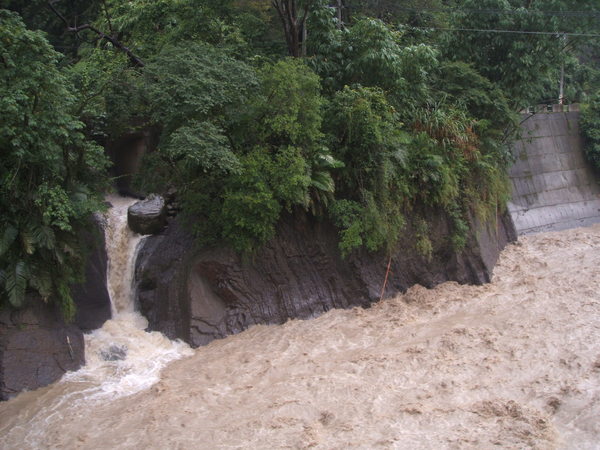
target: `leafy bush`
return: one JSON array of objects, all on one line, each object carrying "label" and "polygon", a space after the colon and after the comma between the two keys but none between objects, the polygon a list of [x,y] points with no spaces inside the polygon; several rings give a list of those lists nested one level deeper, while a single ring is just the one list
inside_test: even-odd
[{"label": "leafy bush", "polygon": [[178,188],[185,209],[202,246],[223,240],[239,251],[251,251],[272,237],[282,208],[290,211],[296,206],[317,211],[319,202],[326,203],[333,193],[334,184],[329,171],[340,165],[326,149],[321,128],[323,103],[318,76],[301,60],[289,58],[273,64],[267,63],[256,71],[244,63],[207,44],[186,44],[180,47],[166,47],[143,71],[148,84],[147,94],[155,121],[163,126],[158,152],[147,156],[142,173],[138,178],[150,189],[172,184]]},{"label": "leafy bush", "polygon": [[223,194],[223,203],[221,215],[222,235],[237,251],[248,252],[263,244],[274,235],[276,222],[279,217],[281,207],[275,196],[269,181],[273,170],[272,161],[267,153],[258,149],[245,157],[240,173],[230,178]]},{"label": "leafy bush", "polygon": [[325,129],[332,138],[331,146],[335,157],[343,161],[345,165],[339,176],[339,191],[344,192],[356,192],[361,189],[374,190],[379,181],[383,176],[383,186],[387,189],[395,170],[386,172],[381,170],[388,165],[402,166],[406,157],[407,144],[411,139],[403,129],[395,110],[388,102],[382,90],[375,88],[358,87],[353,88],[347,87],[336,93],[327,109]]},{"label": "leafy bush", "polygon": [[395,110],[388,102],[381,89],[356,86],[355,88],[346,87],[335,94],[326,112],[326,129],[331,137],[331,146],[335,157],[344,163],[344,167],[338,170],[336,176],[338,199],[330,209],[330,214],[340,229],[341,242],[340,246],[345,254],[354,249],[363,246],[370,250],[376,250],[384,246],[390,250],[397,242],[403,223],[401,211],[407,190],[404,178],[400,176],[405,166],[407,149],[410,137],[403,129]]},{"label": "leafy bush", "polygon": [[101,148],[85,138],[82,124],[74,112],[76,101],[73,88],[58,68],[59,54],[53,50],[40,32],[28,31],[17,15],[0,10],[0,52],[2,56],[0,95],[0,208],[0,300],[16,307],[22,306],[28,290],[36,291],[45,301],[53,300],[60,304],[66,317],[72,317],[74,309],[69,286],[82,278],[82,258],[77,235],[92,212],[103,207],[97,192],[104,182],[107,163]]},{"label": "leafy bush", "polygon": [[589,103],[583,106],[580,118],[580,127],[584,138],[585,146],[585,154],[596,170],[600,170],[600,91],[591,97]]}]

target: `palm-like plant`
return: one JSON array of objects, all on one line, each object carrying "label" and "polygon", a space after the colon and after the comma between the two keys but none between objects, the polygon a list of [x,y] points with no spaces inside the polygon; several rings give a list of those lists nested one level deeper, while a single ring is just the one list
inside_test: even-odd
[{"label": "palm-like plant", "polygon": [[73,113],[74,99],[71,87],[57,66],[58,55],[50,46],[41,33],[27,30],[17,15],[0,9],[0,48],[3,64],[0,68],[0,146],[0,211],[0,303],[7,303],[13,307],[23,307],[28,290],[36,292],[43,301],[57,300],[66,316],[72,317],[74,310],[69,287],[83,272],[82,256],[78,244],[78,231],[88,216],[101,205],[98,195],[91,194],[103,179],[106,161],[100,148],[86,140],[82,132],[83,125]]}]

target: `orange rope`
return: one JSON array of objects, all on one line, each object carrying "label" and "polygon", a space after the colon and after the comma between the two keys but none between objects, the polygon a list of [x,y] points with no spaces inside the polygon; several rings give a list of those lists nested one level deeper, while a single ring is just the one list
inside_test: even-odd
[{"label": "orange rope", "polygon": [[380,302],[383,298],[384,294],[387,283],[388,277],[390,271],[391,263],[391,257],[390,255],[387,267],[387,269],[383,285],[380,298]]}]

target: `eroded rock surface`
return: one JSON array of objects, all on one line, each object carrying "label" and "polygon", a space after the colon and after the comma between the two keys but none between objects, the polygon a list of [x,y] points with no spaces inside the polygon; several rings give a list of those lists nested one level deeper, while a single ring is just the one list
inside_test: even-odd
[{"label": "eroded rock surface", "polygon": [[36,298],[30,298],[28,307],[20,311],[0,310],[0,400],[6,400],[23,390],[30,390],[47,385],[57,380],[67,371],[76,370],[85,363],[83,332],[75,324],[66,324],[57,308],[47,306]]},{"label": "eroded rock surface", "polygon": [[78,369],[85,363],[83,337],[83,333],[99,328],[111,317],[111,307],[106,282],[107,258],[104,237],[104,225],[102,216],[98,215],[90,219],[90,225],[82,237],[89,251],[85,270],[86,276],[85,282],[72,287],[73,298],[76,306],[76,313],[73,324],[66,324],[55,306],[44,304],[42,300],[33,296],[29,298],[28,306],[18,311],[8,309],[0,311],[0,400],[5,400],[23,390],[33,390],[59,380],[65,372]]},{"label": "eroded rock surface", "polygon": [[[280,324],[291,318],[310,318],[334,308],[369,305],[380,298],[388,260],[384,254],[361,252],[342,260],[337,244],[337,231],[329,222],[319,221],[299,211],[283,218],[279,224],[277,236],[254,255],[243,258],[226,248],[194,250],[192,237],[174,220],[163,234],[146,239],[137,259],[138,300],[141,311],[149,320],[149,329],[161,331],[171,338],[180,338],[194,346],[204,345],[215,339],[239,332],[254,324]],[[414,245],[416,232],[409,223],[392,261],[385,297],[394,295],[417,283],[429,287],[451,280],[463,283],[481,284],[490,281],[492,270],[501,249],[516,237],[510,218],[502,217],[495,224],[475,225],[478,231],[472,235],[465,250],[458,256],[448,245],[449,228],[447,220],[442,216],[431,217],[434,254],[430,261],[419,255]]]},{"label": "eroded rock surface", "polygon": [[110,298],[107,287],[107,254],[105,246],[104,230],[105,224],[103,216],[99,214],[90,219],[90,228],[85,232],[83,237],[88,251],[85,274],[85,283],[73,286],[73,297],[76,307],[75,324],[85,332],[102,327],[105,321],[111,318],[111,307]]}]

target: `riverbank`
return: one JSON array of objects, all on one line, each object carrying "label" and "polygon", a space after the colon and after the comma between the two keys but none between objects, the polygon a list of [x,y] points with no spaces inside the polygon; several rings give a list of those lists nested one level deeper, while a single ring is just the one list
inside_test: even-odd
[{"label": "riverbank", "polygon": [[335,310],[309,321],[292,320],[281,326],[256,326],[240,334],[216,341],[195,351],[192,357],[176,361],[162,372],[161,381],[143,392],[109,401],[105,399],[90,400],[73,394],[74,384],[62,382],[45,389],[24,394],[0,406],[0,447],[85,448],[490,448],[494,447],[573,448],[595,448],[600,439],[600,251],[600,226],[523,237],[503,251],[491,284],[471,287],[448,282],[430,290],[416,286],[403,295],[376,304],[368,309]]}]

